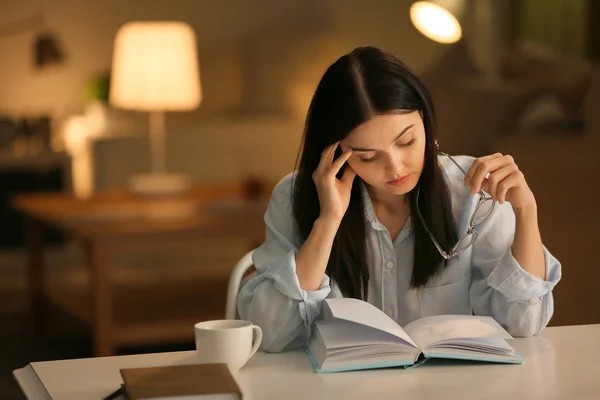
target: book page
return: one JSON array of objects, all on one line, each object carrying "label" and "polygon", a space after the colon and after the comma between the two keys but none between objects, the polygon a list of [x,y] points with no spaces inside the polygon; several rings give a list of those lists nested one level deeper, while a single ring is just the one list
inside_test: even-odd
[{"label": "book page", "polygon": [[434,345],[430,346],[434,348],[451,346],[458,348],[464,348],[470,350],[480,350],[490,352],[502,353],[509,352],[514,352],[514,350],[504,339],[490,338],[470,338],[466,339],[450,339],[436,342]]},{"label": "book page", "polygon": [[390,345],[398,346],[399,342],[405,345],[414,352],[413,346],[402,341],[396,336],[379,330],[375,330],[364,325],[338,319],[328,320],[316,321],[315,324],[323,343],[328,350],[359,347],[363,346]]},{"label": "book page", "polygon": [[422,349],[440,341],[454,339],[484,338],[507,339],[512,339],[512,336],[499,324],[492,317],[484,316],[462,315],[440,315],[422,318],[409,324],[405,328],[406,331]]},{"label": "book page", "polygon": [[416,348],[417,344],[407,333],[407,332],[392,319],[376,307],[367,302],[361,300],[350,298],[338,298],[334,299],[326,299],[324,302],[324,318],[335,318],[345,320],[370,327],[393,335],[403,340]]}]

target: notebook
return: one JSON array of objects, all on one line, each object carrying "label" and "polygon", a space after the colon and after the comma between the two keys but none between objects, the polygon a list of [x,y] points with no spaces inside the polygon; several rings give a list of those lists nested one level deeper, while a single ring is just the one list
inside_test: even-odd
[{"label": "notebook", "polygon": [[242,400],[242,394],[236,382],[230,372],[226,364],[198,364],[194,365],[180,365],[172,366],[120,369],[127,398],[131,400],[231,400]]},{"label": "notebook", "polygon": [[491,317],[467,315],[444,315],[425,317],[412,322],[404,327],[399,326],[394,320],[373,305],[361,300],[349,298],[327,299],[323,302],[322,320],[316,321],[306,351],[316,372],[321,373],[393,367],[406,367],[419,365],[431,358],[457,359],[499,363],[522,364],[524,359],[505,341],[513,338],[506,330]]}]

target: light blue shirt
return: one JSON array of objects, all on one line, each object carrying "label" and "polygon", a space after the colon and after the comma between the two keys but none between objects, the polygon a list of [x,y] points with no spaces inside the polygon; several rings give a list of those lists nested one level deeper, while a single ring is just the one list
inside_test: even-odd
[{"label": "light blue shirt", "polygon": [[[410,285],[413,267],[414,239],[410,217],[397,237],[393,241],[385,226],[379,222],[363,183],[357,179],[354,183],[362,185],[365,201],[367,252],[370,277],[367,301],[385,312],[402,326],[425,316],[444,314],[471,314],[492,316],[514,336],[531,336],[541,331],[548,323],[553,313],[552,289],[561,278],[561,264],[544,248],[547,281],[541,279],[522,269],[510,251],[515,231],[515,215],[510,203],[497,203],[491,215],[475,229],[480,233],[477,240],[464,252],[449,261],[448,266],[435,276],[422,289],[412,289]],[[343,297],[339,289],[325,274],[319,290],[308,291],[301,289],[296,273],[295,255],[304,243],[296,228],[292,211],[292,173],[275,186],[265,214],[266,241],[252,254],[257,273],[242,286],[238,298],[238,310],[240,317],[261,327],[263,331],[262,348],[267,351],[281,351],[305,345],[309,338],[311,326],[320,313],[322,301],[326,298]],[[441,156],[439,162],[445,174],[451,192],[455,225],[459,237],[466,232],[479,195],[471,195],[463,183],[464,174],[445,157]],[[473,157],[459,156],[456,159],[466,171],[474,161]]]}]

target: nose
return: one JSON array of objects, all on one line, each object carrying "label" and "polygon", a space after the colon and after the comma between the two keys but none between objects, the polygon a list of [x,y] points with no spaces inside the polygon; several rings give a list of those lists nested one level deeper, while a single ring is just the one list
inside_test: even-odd
[{"label": "nose", "polygon": [[387,156],[385,166],[384,166],[386,174],[391,175],[398,175],[401,169],[399,160],[395,160],[392,156]]}]

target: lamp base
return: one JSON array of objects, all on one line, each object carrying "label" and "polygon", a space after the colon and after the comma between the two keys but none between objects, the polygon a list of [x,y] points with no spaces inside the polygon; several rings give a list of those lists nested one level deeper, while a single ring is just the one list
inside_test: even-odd
[{"label": "lamp base", "polygon": [[190,190],[192,186],[192,181],[189,176],[182,174],[160,173],[162,174],[148,174],[138,175],[131,177],[129,184],[130,191],[135,195],[144,196],[158,196],[162,197],[180,195]]}]

